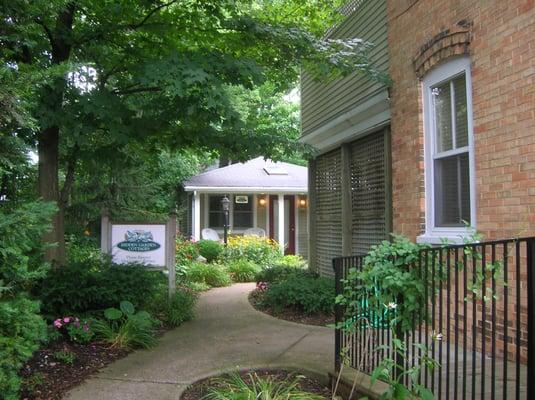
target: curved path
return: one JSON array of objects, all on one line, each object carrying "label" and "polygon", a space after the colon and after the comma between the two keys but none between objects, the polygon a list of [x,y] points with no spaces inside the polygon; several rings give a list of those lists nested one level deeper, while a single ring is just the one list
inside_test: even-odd
[{"label": "curved path", "polygon": [[213,289],[201,295],[197,308],[196,319],[168,332],[160,339],[157,347],[150,350],[139,350],[111,364],[80,386],[72,390],[66,397],[71,400],[116,399],[179,399],[181,393],[188,385],[200,379],[231,370],[258,367],[278,367],[295,368],[307,373],[326,378],[328,371],[333,367],[334,330],[327,328],[310,326],[279,320],[257,311],[249,304],[247,297],[255,284],[237,284],[230,287]]}]

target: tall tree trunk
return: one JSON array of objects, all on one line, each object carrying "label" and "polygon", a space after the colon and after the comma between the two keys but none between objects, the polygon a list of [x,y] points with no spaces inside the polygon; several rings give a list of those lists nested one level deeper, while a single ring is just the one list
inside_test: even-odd
[{"label": "tall tree trunk", "polygon": [[[64,214],[66,201],[62,201],[66,196],[62,192],[60,196],[59,179],[59,157],[60,127],[58,123],[61,117],[66,86],[66,76],[55,78],[51,84],[44,87],[41,96],[42,114],[45,120],[50,117],[53,122],[49,124],[42,124],[38,139],[38,154],[39,158],[38,169],[38,182],[39,194],[43,200],[57,203],[58,210],[52,221],[52,231],[45,235],[43,239],[45,243],[50,244],[45,253],[45,260],[56,266],[65,265],[65,237]],[[56,25],[53,31],[47,30],[52,51],[52,63],[57,65],[69,60],[72,48],[72,34],[75,6],[72,2],[67,4],[66,8],[59,13],[56,21]]]},{"label": "tall tree trunk", "polygon": [[52,224],[52,230],[43,237],[45,243],[49,244],[45,252],[45,259],[55,265],[62,265],[65,261],[65,246],[63,216],[64,214],[62,201],[60,201],[58,172],[59,144],[59,126],[53,126],[45,129],[39,134],[38,149],[38,155],[39,159],[38,168],[38,183],[40,196],[43,200],[53,202],[57,204],[58,210],[53,217]]}]

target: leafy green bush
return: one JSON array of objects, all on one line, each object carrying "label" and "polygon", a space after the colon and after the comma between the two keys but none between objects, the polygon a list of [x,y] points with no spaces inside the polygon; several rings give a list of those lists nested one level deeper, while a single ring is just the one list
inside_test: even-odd
[{"label": "leafy green bush", "polygon": [[30,300],[22,295],[20,295],[12,299],[0,301],[0,392],[5,396],[4,399],[19,399],[18,392],[20,385],[20,379],[17,374],[24,364],[39,347],[39,343],[45,339],[46,335],[46,325],[43,319],[38,315],[39,309],[38,302]]},{"label": "leafy green bush", "polygon": [[156,294],[158,286],[167,280],[161,272],[150,271],[139,265],[118,265],[105,260],[89,260],[75,262],[50,272],[35,291],[37,295],[42,301],[44,314],[52,318],[61,315],[67,315],[71,314],[80,315],[88,314],[100,311],[118,304],[122,300],[127,300],[133,303],[136,307],[141,308]]},{"label": "leafy green bush", "polygon": [[246,380],[237,374],[233,374],[229,377],[221,378],[213,381],[214,387],[210,389],[209,393],[202,398],[205,400],[247,400],[251,399],[258,400],[323,400],[323,396],[309,392],[302,391],[299,387],[299,378],[297,377],[289,380],[279,381],[271,377],[260,377],[255,373],[248,375]]},{"label": "leafy green bush", "polygon": [[237,260],[230,263],[227,268],[227,269],[233,282],[251,282],[255,280],[256,274],[260,271],[260,267],[256,264],[252,262],[245,259]]},{"label": "leafy green bush", "polygon": [[175,262],[178,266],[182,265],[186,265],[194,261],[198,258],[199,254],[199,250],[198,243],[188,240],[181,236],[177,236],[176,240],[175,255]]},{"label": "leafy green bush", "polygon": [[305,260],[299,255],[286,255],[276,260],[274,263],[275,266],[281,266],[291,268],[302,268],[300,269],[306,268],[307,264],[306,260]]},{"label": "leafy green bush", "polygon": [[68,365],[73,365],[76,358],[76,354],[70,351],[63,350],[61,351],[57,351],[53,353],[54,358],[58,361]]},{"label": "leafy green bush", "polygon": [[322,277],[302,276],[294,275],[287,280],[277,283],[269,285],[263,301],[265,305],[272,307],[277,310],[281,310],[288,307],[294,307],[307,314],[311,314],[319,312],[330,313],[334,312],[335,297],[334,280]]},{"label": "leafy green bush", "polygon": [[18,399],[21,380],[17,373],[23,365],[46,338],[46,323],[39,314],[39,302],[31,299],[26,292],[47,272],[47,266],[41,263],[41,257],[43,249],[41,245],[41,237],[48,230],[51,216],[56,209],[51,203],[35,202],[7,209],[7,205],[0,206],[0,386],[0,392],[4,399]]},{"label": "leafy green bush", "polygon": [[69,235],[66,239],[66,249],[67,259],[71,262],[82,262],[90,260],[97,262],[102,258],[102,255],[100,247],[95,237],[81,237],[73,235]]},{"label": "leafy green bush", "polygon": [[264,269],[260,271],[256,274],[255,279],[258,282],[276,283],[284,281],[294,277],[316,277],[317,275],[311,272],[306,269],[301,268],[297,268],[293,266],[283,265],[275,265]]},{"label": "leafy green bush", "polygon": [[211,287],[219,287],[231,285],[231,280],[227,272],[220,265],[195,262],[186,267],[184,275],[185,282],[193,282],[205,284]]},{"label": "leafy green bush", "polygon": [[199,253],[202,257],[206,258],[207,262],[211,263],[217,260],[223,250],[223,246],[219,242],[211,240],[202,240],[198,242]]},{"label": "leafy green bush", "polygon": [[113,347],[130,348],[140,347],[145,348],[153,347],[156,343],[154,332],[155,321],[148,312],[144,311],[135,312],[135,307],[130,301],[122,301],[120,304],[120,309],[114,308],[109,308],[105,310],[104,315],[105,319],[96,320],[93,325],[96,336],[109,342]]},{"label": "leafy green bush", "polygon": [[281,253],[278,244],[274,241],[268,238],[253,236],[231,236],[228,240],[228,246],[224,248],[220,258],[226,263],[243,259],[253,262],[263,268],[272,264],[273,262],[281,257]]},{"label": "leafy green bush", "polygon": [[179,326],[184,322],[193,319],[194,315],[194,309],[198,296],[193,290],[186,288],[179,287],[171,300],[169,300],[167,290],[162,290],[149,307],[149,311],[168,326],[175,327]]}]

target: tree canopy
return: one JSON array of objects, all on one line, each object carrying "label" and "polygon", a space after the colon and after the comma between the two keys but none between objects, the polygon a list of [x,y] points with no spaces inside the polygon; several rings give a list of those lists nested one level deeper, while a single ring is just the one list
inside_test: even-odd
[{"label": "tree canopy", "polygon": [[[38,177],[39,196],[48,201],[56,202],[59,210],[53,221],[53,230],[46,240],[59,243],[58,247],[49,249],[48,258],[59,262],[63,260],[64,214],[76,179],[123,161],[133,160],[142,153],[143,162],[160,157],[162,152],[186,149],[218,153],[239,161],[260,155],[277,159],[291,155],[296,149],[296,126],[289,123],[288,112],[276,104],[282,93],[295,86],[301,66],[307,68],[318,77],[334,76],[358,69],[370,71],[366,56],[367,44],[358,40],[341,41],[321,38],[325,29],[337,21],[339,0],[2,0],[0,27],[1,66],[0,80],[7,85],[0,90],[0,103],[5,112],[0,118],[2,141],[12,146],[37,146],[39,160]],[[5,164],[16,164],[17,160],[5,158]],[[25,151],[18,151],[19,157],[26,157]],[[92,164],[94,169],[79,170]]]}]

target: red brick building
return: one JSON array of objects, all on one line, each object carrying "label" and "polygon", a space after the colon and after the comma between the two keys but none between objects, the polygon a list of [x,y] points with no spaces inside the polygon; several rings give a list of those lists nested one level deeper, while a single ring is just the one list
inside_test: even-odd
[{"label": "red brick building", "polygon": [[346,20],[328,34],[335,38],[362,37],[375,45],[370,57],[377,68],[388,72],[393,84],[388,87],[356,73],[333,82],[319,83],[305,75],[302,79],[302,140],[316,147],[319,155],[310,163],[309,191],[310,199],[310,261],[312,266],[325,274],[331,274],[331,257],[365,252],[373,244],[387,237],[390,232],[400,233],[420,242],[438,243],[442,237],[457,242],[470,235],[466,222],[489,239],[535,235],[535,0],[490,1],[458,0],[355,0],[345,6]]}]

